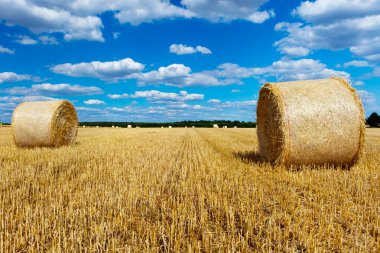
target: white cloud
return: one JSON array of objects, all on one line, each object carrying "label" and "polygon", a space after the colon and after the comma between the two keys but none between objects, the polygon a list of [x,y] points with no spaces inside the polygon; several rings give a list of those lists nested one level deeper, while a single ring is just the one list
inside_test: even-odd
[{"label": "white cloud", "polygon": [[257,11],[249,16],[247,19],[248,20],[254,23],[262,23],[269,19],[270,18],[275,16],[274,11],[272,10],[268,11]]},{"label": "white cloud", "polygon": [[89,105],[104,105],[105,103],[104,101],[95,99],[89,99],[91,100],[87,100],[83,102],[84,104]]},{"label": "white cloud", "polygon": [[203,94],[195,94],[197,93],[189,94],[188,92],[184,91],[180,91],[179,93],[169,92],[163,92],[156,90],[148,90],[146,91],[137,91],[136,90],[134,94],[126,94],[126,93],[118,95],[119,94],[109,94],[108,97],[112,99],[129,98],[146,98],[147,100],[154,101],[192,101],[201,100],[205,99]]},{"label": "white cloud", "polygon": [[283,22],[276,25],[275,30],[284,32],[288,35],[275,44],[281,52],[286,53],[286,49],[290,47],[302,47],[310,50],[327,49],[334,50],[349,49],[354,56],[364,58],[370,61],[380,61],[380,29],[378,29],[380,22],[380,5],[378,0],[361,1],[357,0],[339,0],[335,1],[323,0],[318,0],[314,2],[306,1],[293,11],[293,14],[298,16],[304,20],[308,24],[298,23],[289,23]]},{"label": "white cloud", "polygon": [[170,44],[169,50],[172,54],[173,53],[180,55],[187,54],[192,54],[198,52],[193,47],[184,45],[182,44],[172,44],[171,46]]},{"label": "white cloud", "polygon": [[4,97],[0,97],[0,101],[3,102],[19,103],[23,102],[36,101],[47,101],[58,100],[55,98],[43,96],[2,96]]},{"label": "white cloud", "polygon": [[114,40],[118,39],[121,33],[119,32],[113,32],[112,34],[114,39],[116,39]]},{"label": "white cloud", "polygon": [[15,52],[15,50],[12,50],[8,48],[4,47],[1,45],[0,46],[0,53],[9,54],[14,54]]},{"label": "white cloud", "polygon": [[378,109],[378,107],[376,105],[376,96],[375,94],[365,90],[357,90],[358,93],[362,101],[364,108],[368,111],[373,110],[373,111]]},{"label": "white cloud", "polygon": [[304,47],[298,46],[285,46],[280,49],[281,53],[283,53],[290,56],[299,57],[305,56],[309,54],[310,52],[310,50]]},{"label": "white cloud", "polygon": [[146,73],[142,73],[137,76],[140,85],[153,84],[160,84],[164,83],[175,86],[179,86],[183,85],[184,79],[184,78],[188,77],[191,70],[190,68],[182,64],[172,64],[166,67],[161,67],[157,70],[154,70]]},{"label": "white cloud", "polygon": [[89,62],[85,62],[74,64],[69,63],[61,64],[54,66],[50,68],[53,72],[69,76],[78,77],[92,77],[99,78],[105,80],[110,80],[125,79],[130,78],[132,74],[137,73],[144,69],[144,65],[133,60],[129,58],[126,58],[118,61],[106,62],[95,61]]},{"label": "white cloud", "polygon": [[147,22],[151,22],[155,20],[180,17],[181,18],[190,18],[194,17],[194,13],[186,9],[178,7],[172,4],[168,1],[151,0],[147,0],[141,1],[134,0],[132,1],[117,1],[120,3],[119,12],[114,16],[122,23],[129,23],[133,25],[137,25],[141,23]]},{"label": "white cloud", "polygon": [[28,36],[24,35],[22,35],[17,37],[16,42],[23,45],[34,45],[38,43],[38,41],[33,39]]},{"label": "white cloud", "polygon": [[3,92],[14,95],[14,94],[25,95],[29,94],[38,95],[43,95],[54,96],[58,95],[62,96],[66,95],[86,95],[101,94],[104,92],[100,88],[93,86],[85,86],[65,84],[56,84],[45,83],[41,84],[36,84],[29,88],[27,87],[14,87],[9,89],[3,90]]},{"label": "white cloud", "polygon": [[364,82],[362,81],[356,81],[352,84],[358,86],[363,86],[364,84]]},{"label": "white cloud", "polygon": [[249,100],[245,101],[227,101],[221,104],[220,107],[225,108],[249,108],[253,106],[256,106],[257,102],[257,100]]},{"label": "white cloud", "polygon": [[45,45],[54,45],[58,44],[58,43],[55,37],[46,35],[42,35],[44,36],[39,36],[38,38],[41,43]]},{"label": "white cloud", "polygon": [[231,93],[240,93],[241,91],[237,89],[233,89],[232,88]]},{"label": "white cloud", "polygon": [[300,6],[294,10],[294,14],[298,15],[304,19],[309,22],[318,23],[330,23],[344,19],[350,19],[369,15],[380,14],[380,6],[378,0],[368,0],[364,1],[358,0],[337,0],[333,1],[327,0],[317,0],[313,2],[308,1],[302,2]]},{"label": "white cloud", "polygon": [[274,11],[259,11],[259,9],[267,0],[253,0],[249,1],[233,0],[227,0],[223,1],[215,0],[182,0],[181,2],[186,8],[194,13],[196,17],[210,20],[214,22],[227,22],[238,19],[242,19],[256,23],[261,23],[270,18],[274,16]]},{"label": "white cloud", "polygon": [[119,99],[128,98],[129,96],[129,94],[125,93],[123,94],[107,94],[107,97],[111,99]]},{"label": "white cloud", "polygon": [[353,60],[354,61],[347,62],[342,65],[346,68],[351,66],[354,67],[370,67],[369,63],[367,61]]},{"label": "white cloud", "polygon": [[196,51],[202,54],[212,54],[212,51],[208,48],[203,46],[199,46],[199,45],[195,47]]},{"label": "white cloud", "polygon": [[217,99],[211,99],[207,101],[209,102],[207,103],[210,103],[217,104],[221,102],[221,100]]},{"label": "white cloud", "polygon": [[1,72],[0,75],[0,84],[6,82],[15,82],[20,81],[31,80],[35,81],[39,80],[39,78],[31,76],[31,75],[18,74],[13,72]]},{"label": "white cloud", "polygon": [[179,55],[189,54],[193,54],[198,52],[202,54],[212,54],[211,50],[206,47],[200,46],[196,46],[195,48],[191,46],[189,46],[182,44],[172,44],[171,46],[170,44],[169,51],[172,53]]},{"label": "white cloud", "polygon": [[100,18],[96,16],[85,16],[75,15],[69,11],[68,5],[76,3],[71,2],[63,3],[58,1],[50,0],[33,0],[29,1],[23,0],[0,0],[0,19],[5,20],[7,25],[20,25],[26,27],[35,33],[39,34],[45,32],[49,33],[58,32],[64,33],[64,40],[74,40],[78,39],[100,41],[104,41],[101,30],[103,26]]}]

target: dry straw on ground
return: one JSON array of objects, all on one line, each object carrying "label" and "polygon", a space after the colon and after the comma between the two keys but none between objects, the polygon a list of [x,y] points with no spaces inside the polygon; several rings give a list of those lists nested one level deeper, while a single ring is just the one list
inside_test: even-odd
[{"label": "dry straw on ground", "polygon": [[350,166],[356,163],[362,154],[365,136],[365,120],[361,102],[355,91],[344,79],[338,78],[276,83],[268,83],[261,88],[260,92],[257,110],[257,130],[260,152],[264,159],[278,165],[299,165],[308,164],[319,165],[326,164]]},{"label": "dry straw on ground", "polygon": [[13,138],[16,145],[22,147],[45,146],[60,146],[74,143],[77,135],[78,120],[76,111],[73,105],[67,101],[40,101],[38,102],[25,102],[19,105],[14,111],[12,121],[12,128]]}]

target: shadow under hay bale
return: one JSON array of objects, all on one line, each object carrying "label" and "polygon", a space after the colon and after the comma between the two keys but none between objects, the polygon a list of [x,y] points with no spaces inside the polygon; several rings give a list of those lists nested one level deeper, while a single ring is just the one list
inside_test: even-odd
[{"label": "shadow under hay bale", "polygon": [[37,102],[25,102],[17,106],[13,114],[12,121],[12,131],[14,143],[19,147],[56,147],[74,144],[76,139],[78,128],[78,120],[77,113],[73,105],[67,101],[41,101]]},{"label": "shadow under hay bale", "polygon": [[355,91],[344,79],[338,78],[327,79],[276,83],[267,83],[260,91],[257,109],[257,130],[260,154],[265,160],[277,165],[292,166],[297,167],[304,165],[340,166],[346,168],[356,164],[363,152],[365,136],[365,119],[361,102]]},{"label": "shadow under hay bale", "polygon": [[239,159],[245,163],[252,164],[259,164],[266,163],[265,159],[261,156],[259,152],[255,151],[242,151],[240,152],[234,152],[233,155],[235,158]]}]

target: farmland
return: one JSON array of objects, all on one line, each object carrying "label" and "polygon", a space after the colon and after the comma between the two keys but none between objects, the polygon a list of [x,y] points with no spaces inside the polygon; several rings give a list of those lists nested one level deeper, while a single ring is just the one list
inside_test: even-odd
[{"label": "farmland", "polygon": [[256,129],[156,128],[139,129],[105,128],[80,128],[76,145],[53,149],[49,148],[19,149],[13,145],[10,128],[0,128],[0,252],[19,251],[89,252],[98,251],[143,252],[246,251],[343,251],[369,252],[380,251],[380,129],[368,129],[365,155],[360,163],[349,170],[324,167],[312,168],[308,167],[293,169],[275,168],[261,161],[257,151]]}]

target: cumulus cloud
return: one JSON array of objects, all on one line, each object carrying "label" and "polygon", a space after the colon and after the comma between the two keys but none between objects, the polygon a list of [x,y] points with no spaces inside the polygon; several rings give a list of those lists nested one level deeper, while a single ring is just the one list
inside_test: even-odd
[{"label": "cumulus cloud", "polygon": [[101,30],[103,26],[100,18],[94,15],[90,16],[76,15],[69,11],[68,5],[76,3],[73,1],[68,1],[66,4],[51,0],[52,1],[45,0],[41,1],[33,0],[29,1],[23,0],[0,0],[0,19],[5,20],[7,25],[20,25],[26,27],[36,34],[45,32],[49,33],[58,32],[64,33],[64,40],[74,40],[78,39],[100,41],[104,41]]},{"label": "cumulus cloud", "polygon": [[56,84],[45,83],[41,84],[36,84],[31,86],[30,88],[26,87],[15,87],[3,90],[3,92],[14,95],[16,94],[21,95],[33,94],[34,95],[41,95],[54,96],[61,95],[59,96],[68,95],[86,95],[101,94],[104,92],[100,88],[93,86],[85,86],[65,84]]},{"label": "cumulus cloud", "polygon": [[133,60],[129,58],[127,58],[117,61],[105,62],[95,61],[89,62],[85,62],[74,64],[68,63],[56,65],[50,68],[50,70],[56,73],[63,74],[68,76],[79,77],[92,77],[99,78],[105,80],[110,80],[125,79],[129,78],[132,74],[137,73],[144,69],[144,65]]},{"label": "cumulus cloud", "polygon": [[259,9],[267,0],[254,0],[250,1],[230,0],[221,1],[217,0],[211,0],[207,1],[199,0],[182,0],[181,4],[194,13],[196,17],[210,20],[214,22],[227,22],[238,19],[243,19],[252,22],[257,23],[261,23],[270,18],[274,16],[274,11],[259,11]]},{"label": "cumulus cloud", "polygon": [[380,61],[380,30],[378,29],[380,22],[380,6],[377,0],[364,1],[354,0],[338,0],[332,2],[328,0],[318,0],[314,2],[306,1],[293,11],[293,15],[300,17],[306,23],[289,23],[283,22],[276,25],[275,30],[284,32],[286,37],[276,42],[275,44],[282,53],[287,54],[288,48],[302,47],[310,50],[327,49],[334,50],[349,49],[354,56],[364,58],[370,61]]},{"label": "cumulus cloud", "polygon": [[217,104],[221,102],[221,100],[217,99],[211,99],[207,101],[209,102],[207,103],[210,103]]},{"label": "cumulus cloud", "polygon": [[89,105],[104,105],[105,103],[104,101],[95,99],[89,99],[91,100],[87,100],[83,102],[84,104]]},{"label": "cumulus cloud", "polygon": [[29,75],[19,74],[12,72],[1,72],[0,75],[0,84],[6,82],[15,82],[20,81],[31,80],[36,81],[40,78]]},{"label": "cumulus cloud", "polygon": [[28,36],[24,35],[20,35],[22,36],[17,36],[16,42],[23,45],[34,45],[38,43],[38,41],[33,39]]},{"label": "cumulus cloud", "polygon": [[374,93],[364,90],[357,90],[358,93],[362,101],[364,108],[370,111],[370,110],[375,111],[379,109],[377,105],[376,104],[376,96]]},{"label": "cumulus cloud", "polygon": [[370,67],[369,63],[367,61],[353,60],[354,61],[350,61],[343,64],[344,67],[346,68],[351,66],[354,67]]},{"label": "cumulus cloud", "polygon": [[129,98],[129,94],[125,93],[123,94],[107,94],[107,97],[111,99],[120,99]]},{"label": "cumulus cloud", "polygon": [[211,50],[206,47],[200,46],[196,46],[194,49],[194,47],[181,44],[172,44],[171,46],[170,44],[169,51],[172,53],[179,55],[189,54],[193,54],[198,52],[202,54],[210,54],[212,53]]},{"label": "cumulus cloud", "polygon": [[190,101],[203,100],[205,95],[201,94],[197,94],[195,93],[191,94],[185,91],[180,91],[179,93],[169,92],[163,92],[156,90],[148,90],[144,91],[135,91],[135,93],[131,94],[108,94],[108,97],[112,99],[131,98],[145,98],[150,101]]},{"label": "cumulus cloud", "polygon": [[52,36],[44,35],[40,36],[38,38],[41,43],[45,45],[54,45],[58,44],[58,42],[56,38]]},{"label": "cumulus cloud", "polygon": [[12,50],[8,48],[4,47],[1,45],[0,46],[0,53],[9,54],[14,54],[15,52],[15,50]]}]

